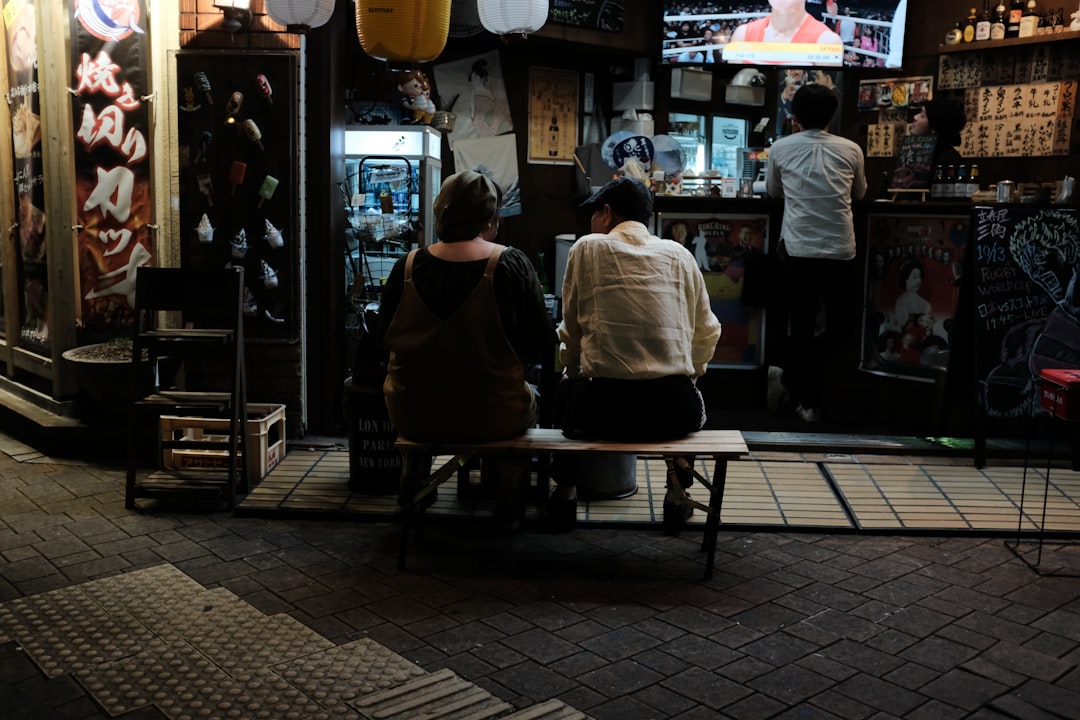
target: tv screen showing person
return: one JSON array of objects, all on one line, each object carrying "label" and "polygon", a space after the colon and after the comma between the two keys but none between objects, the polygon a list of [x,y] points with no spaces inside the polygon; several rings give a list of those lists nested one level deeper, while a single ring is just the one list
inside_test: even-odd
[{"label": "tv screen showing person", "polygon": [[688,2],[665,0],[662,37],[661,62],[667,64],[704,64],[712,62],[836,67],[847,66],[898,68],[902,66],[906,0],[853,0],[845,4],[807,0],[756,0],[748,3],[731,0],[716,2]]}]

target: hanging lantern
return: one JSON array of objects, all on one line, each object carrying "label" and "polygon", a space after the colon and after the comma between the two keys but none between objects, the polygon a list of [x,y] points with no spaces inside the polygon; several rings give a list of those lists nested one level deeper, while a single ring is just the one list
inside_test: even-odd
[{"label": "hanging lantern", "polygon": [[547,0],[478,0],[478,12],[481,23],[489,32],[501,35],[520,34],[525,35],[539,30],[547,21],[549,4]]},{"label": "hanging lantern", "polygon": [[277,23],[286,27],[289,33],[306,34],[310,29],[322,26],[329,20],[334,10],[335,0],[264,0],[264,6],[267,14]]},{"label": "hanging lantern", "polygon": [[417,63],[431,61],[440,55],[446,44],[449,28],[451,0],[356,0],[356,24],[359,41],[364,52],[377,59],[395,62]]}]

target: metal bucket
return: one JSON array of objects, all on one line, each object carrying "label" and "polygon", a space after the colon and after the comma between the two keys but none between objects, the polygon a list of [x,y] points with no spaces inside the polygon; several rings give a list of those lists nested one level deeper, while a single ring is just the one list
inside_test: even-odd
[{"label": "metal bucket", "polygon": [[1015,181],[1007,180],[1002,180],[997,183],[997,194],[996,199],[998,203],[1013,203],[1019,201],[1019,187]]},{"label": "metal bucket", "polygon": [[575,458],[578,495],[586,500],[608,500],[628,497],[637,492],[636,473],[637,458],[634,454],[618,455],[600,454],[592,455],[584,454]]}]

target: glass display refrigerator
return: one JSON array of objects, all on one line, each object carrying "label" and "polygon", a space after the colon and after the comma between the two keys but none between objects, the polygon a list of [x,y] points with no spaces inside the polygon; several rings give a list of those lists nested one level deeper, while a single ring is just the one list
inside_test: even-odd
[{"label": "glass display refrigerator", "polygon": [[354,306],[378,301],[382,285],[396,260],[413,248],[425,246],[434,240],[433,203],[441,184],[441,133],[427,125],[380,127],[354,125],[346,128],[345,147],[345,179],[341,188],[349,225],[345,246],[345,274],[351,302]]}]

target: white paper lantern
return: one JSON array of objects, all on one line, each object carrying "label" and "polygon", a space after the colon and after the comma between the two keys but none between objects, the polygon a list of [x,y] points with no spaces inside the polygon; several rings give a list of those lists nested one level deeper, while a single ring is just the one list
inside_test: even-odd
[{"label": "white paper lantern", "polygon": [[500,35],[519,34],[528,34],[540,29],[546,23],[548,16],[548,0],[478,0],[478,12],[481,23],[489,32]]},{"label": "white paper lantern", "polygon": [[278,24],[286,26],[287,31],[292,33],[305,34],[311,29],[324,25],[329,20],[333,13],[336,0],[264,0],[265,12]]}]

